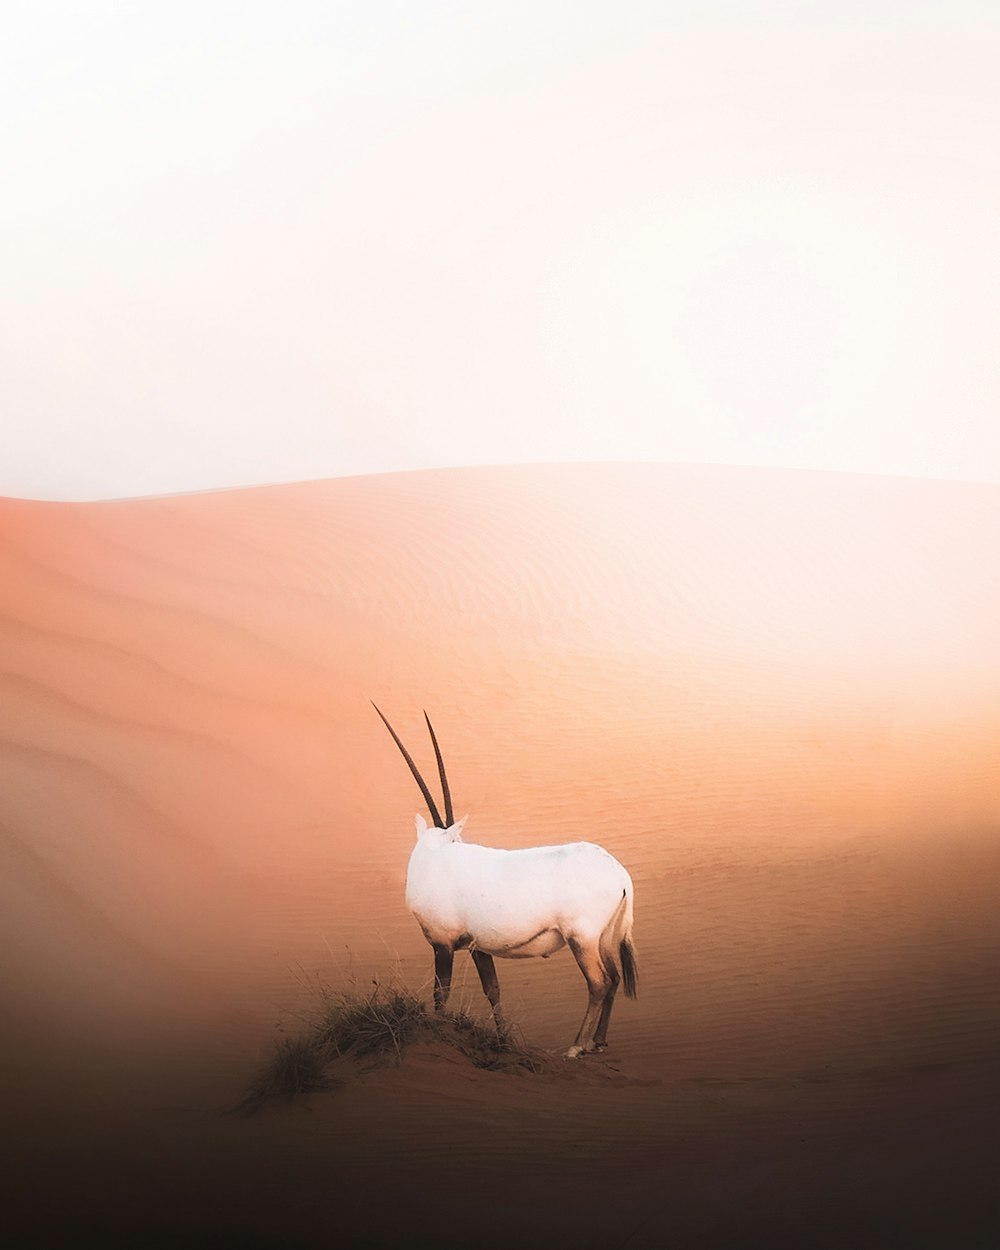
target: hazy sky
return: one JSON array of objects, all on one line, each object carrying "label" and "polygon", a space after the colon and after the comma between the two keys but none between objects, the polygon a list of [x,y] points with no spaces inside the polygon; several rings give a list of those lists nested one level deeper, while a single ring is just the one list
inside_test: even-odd
[{"label": "hazy sky", "polygon": [[130,3],[6,0],[0,43],[0,147],[5,175],[0,207],[0,493],[64,499],[145,494],[431,466],[496,462],[626,459],[784,465],[1000,481],[1000,13],[996,1],[663,0],[659,3],[213,0]]}]

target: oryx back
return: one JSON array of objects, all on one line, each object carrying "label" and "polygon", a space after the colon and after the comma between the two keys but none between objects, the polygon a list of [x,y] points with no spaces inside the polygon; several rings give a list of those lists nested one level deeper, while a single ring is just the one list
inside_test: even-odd
[{"label": "oryx back", "polygon": [[586,842],[518,850],[504,850],[456,841],[445,842],[422,838],[414,849],[408,870],[406,902],[431,942],[467,944],[490,954],[508,958],[545,957],[572,939],[587,943],[599,940],[625,897],[631,917],[632,882],[626,870],[602,848]]}]

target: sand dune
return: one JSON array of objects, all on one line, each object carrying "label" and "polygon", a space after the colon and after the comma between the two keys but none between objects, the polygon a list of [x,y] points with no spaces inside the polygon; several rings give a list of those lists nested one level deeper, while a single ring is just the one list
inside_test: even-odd
[{"label": "sand dune", "polygon": [[[497,1245],[513,1234],[522,1207],[557,1246],[585,1228],[602,1244],[654,1245],[670,1219],[692,1244],[731,1244],[742,1217],[792,1246],[811,1209],[833,1222],[811,1244],[877,1244],[897,1226],[915,1236],[967,1219],[968,1237],[993,1218],[978,1188],[999,1088],[1000,814],[1000,489],[992,486],[748,470],[606,465],[442,470],[203,495],[82,505],[0,501],[0,849],[0,968],[19,1193],[47,1193],[100,1242],[112,1217],[92,1196],[109,1174],[121,1175],[116,1228],[124,1240],[161,1193],[128,1144],[138,1138],[186,1196],[171,1214],[173,1234],[242,1229],[236,1181],[287,1157],[299,1162],[254,1218],[264,1244],[310,1244],[334,1228],[333,1211],[300,1204],[334,1161],[341,1226],[391,1245],[400,1225],[363,1221],[365,1186],[390,1176],[417,1212],[433,1208],[421,1136],[441,1133],[460,1224],[502,1182],[508,1214],[492,1217]],[[428,979],[430,953],[401,900],[418,795],[368,702],[375,698],[429,767],[420,709],[432,711],[469,838],[511,847],[589,837],[627,864],[636,882],[641,999],[616,1007],[614,1069],[534,1090],[493,1074],[460,1074],[435,1055],[326,1099],[313,1120],[278,1111],[251,1125],[216,1121],[303,997],[302,977]],[[554,1048],[569,1041],[584,1006],[578,970],[562,958],[499,968],[509,1009],[531,1041]],[[572,1199],[613,1174],[620,1210],[589,1213]],[[90,1189],[67,1186],[65,1168],[90,1143]],[[458,992],[479,1008],[474,978],[462,971]],[[936,1176],[938,1224],[921,1201]],[[545,1164],[518,1146],[527,1125]],[[473,1244],[456,1225],[440,1244]]]}]

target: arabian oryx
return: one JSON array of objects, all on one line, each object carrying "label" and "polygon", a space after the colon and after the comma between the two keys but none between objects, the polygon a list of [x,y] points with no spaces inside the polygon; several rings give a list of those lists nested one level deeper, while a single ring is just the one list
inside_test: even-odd
[{"label": "arabian oryx", "polygon": [[469,948],[500,1034],[505,1029],[493,956],[509,958],[547,957],[568,944],[586,980],[590,997],[578,1035],[566,1055],[571,1058],[606,1047],[610,1014],[620,980],[629,998],[636,995],[636,961],[632,942],[633,885],[627,870],[603,848],[587,842],[509,850],[464,843],[461,834],[466,818],[456,822],[441,752],[429,717],[424,712],[437,761],[445,808],[444,821],[408,750],[380,710],[373,704],[407,763],[428,806],[433,825],[429,826],[420,813],[416,818],[417,841],[408,863],[406,901],[434,951],[434,1009],[443,1010],[449,997],[454,951]]}]

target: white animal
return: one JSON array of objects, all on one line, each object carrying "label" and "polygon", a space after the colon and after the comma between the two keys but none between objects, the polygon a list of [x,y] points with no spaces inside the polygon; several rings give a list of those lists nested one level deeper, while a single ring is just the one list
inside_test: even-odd
[{"label": "white animal", "polygon": [[604,849],[587,841],[511,851],[462,842],[461,833],[467,818],[455,822],[442,756],[429,717],[424,712],[436,756],[445,804],[444,820],[408,751],[381,711],[373,704],[405,759],[428,805],[433,825],[416,815],[417,841],[409,861],[405,899],[434,951],[434,997],[436,1010],[443,1010],[449,997],[454,951],[469,948],[500,1034],[505,1030],[494,958],[546,958],[568,944],[586,980],[590,995],[578,1036],[565,1055],[572,1058],[606,1048],[609,1017],[620,981],[628,997],[635,998],[637,970],[633,942],[633,883],[626,869]]}]

